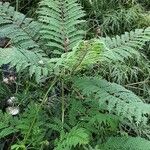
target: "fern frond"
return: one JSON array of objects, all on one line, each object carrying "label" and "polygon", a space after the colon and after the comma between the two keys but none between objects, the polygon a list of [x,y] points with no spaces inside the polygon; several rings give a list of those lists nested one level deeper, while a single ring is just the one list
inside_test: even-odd
[{"label": "fern frond", "polygon": [[[30,76],[31,78],[35,73],[36,81],[39,82],[42,76],[47,76],[49,72],[44,59],[44,55],[43,55],[40,53],[38,53],[31,51],[20,49],[18,49],[14,47],[10,48],[8,48],[2,49],[1,47],[0,52],[0,65],[6,64],[10,63],[11,66],[16,68],[17,73],[18,72],[23,70],[27,68],[28,68]],[[41,63],[42,61],[42,65]]]},{"label": "fern frond", "polygon": [[74,126],[80,121],[77,119],[81,114],[85,114],[86,110],[86,108],[85,108],[83,103],[81,102],[83,101],[74,100],[76,99],[72,99],[68,102],[70,102],[68,112],[68,121],[70,125]]},{"label": "fern frond", "polygon": [[87,101],[83,101],[75,99],[71,99],[70,101],[70,105],[68,109],[68,121],[70,125],[75,126],[78,124],[78,126],[86,128],[87,130],[95,133],[99,132],[98,129],[100,126],[103,127],[103,130],[106,126],[106,130],[112,131],[116,131],[116,130],[118,126],[119,121],[119,117],[115,116],[116,115],[106,114],[100,113],[99,108],[99,107],[96,102],[92,103]]},{"label": "fern frond", "polygon": [[4,138],[13,133],[16,133],[18,130],[10,123],[12,120],[13,119],[12,116],[11,116],[7,114],[3,114],[1,110],[0,113],[0,121],[1,119],[0,126],[0,139]]},{"label": "fern frond", "polygon": [[108,46],[108,51],[105,52],[104,55],[108,60],[118,60],[123,61],[125,57],[126,58],[131,57],[133,55],[135,55],[137,57],[140,55],[138,51],[137,50],[142,48],[145,43],[145,42],[150,41],[150,27],[149,27],[145,29],[136,29],[135,31],[127,32],[124,34],[120,36],[116,35],[118,36],[111,38],[110,37],[102,38],[102,39],[106,45],[107,48]]},{"label": "fern frond", "polygon": [[77,145],[81,146],[79,145],[85,145],[89,143],[89,136],[85,129],[83,128],[79,128],[75,127],[71,129],[69,133],[62,133],[60,139],[57,143],[57,147],[55,147],[55,150],[70,150],[72,148],[77,146]]},{"label": "fern frond", "polygon": [[62,0],[58,1],[52,0],[42,0],[39,5],[38,15],[39,21],[43,23],[43,24],[42,28],[40,32],[41,34],[41,38],[45,41],[46,45],[52,49],[53,51],[53,53],[55,53],[54,50],[59,50],[61,53],[66,52],[72,49],[83,37],[83,31],[77,29],[77,25],[85,21],[83,20],[79,20],[85,15],[83,11],[82,12],[82,7],[78,4],[77,0]]},{"label": "fern frond", "polygon": [[24,139],[24,144],[29,143],[31,143],[38,148],[42,145],[42,143],[44,140],[46,132],[47,120],[48,120],[47,115],[43,112],[41,111],[40,106],[34,103],[30,103],[26,109],[20,117],[16,122],[16,129],[18,129],[20,131],[21,135]]},{"label": "fern frond", "polygon": [[70,130],[70,128],[66,123],[62,124],[62,121],[59,119],[55,117],[53,117],[51,122],[53,122],[48,125],[49,129],[50,129],[59,133],[63,132],[62,131],[62,129]]},{"label": "fern frond", "polygon": [[15,9],[8,4],[10,3],[4,3],[0,2],[0,37],[9,37],[11,40],[12,45],[19,48],[28,49],[32,49],[34,48],[37,49],[35,50],[40,49],[40,47],[37,43],[38,35],[38,33],[40,29],[40,23],[37,22],[30,18],[26,18],[26,16],[25,15],[14,10]]},{"label": "fern frond", "polygon": [[70,70],[72,69],[75,70],[79,70],[83,69],[88,68],[93,65],[103,63],[109,63],[120,62],[125,62],[126,59],[131,58],[140,58],[140,54],[137,50],[142,48],[146,41],[150,41],[150,28],[148,28],[144,30],[142,29],[137,29],[134,33],[132,30],[129,34],[127,31],[124,35],[120,36],[116,36],[116,38],[112,38],[112,39],[108,37],[106,38],[96,39],[92,39],[88,41],[82,41],[77,44],[73,49],[72,51],[61,55],[61,58],[60,58],[56,60],[56,67],[62,68],[63,67]]},{"label": "fern frond", "polygon": [[[123,61],[128,58],[130,57],[134,57],[135,54],[137,58],[140,55],[136,49],[137,48],[141,48],[145,42],[146,41],[148,41],[150,37],[150,33],[149,28],[148,28],[143,31],[139,30],[138,29],[139,33],[135,39],[131,40],[129,36],[129,40],[126,42],[124,38],[124,46],[121,37],[117,36],[117,38],[112,40],[110,39],[109,38],[110,42],[108,42],[108,38],[104,39],[94,39],[87,41],[82,41],[77,44],[73,49],[71,52],[68,52],[61,55],[61,56],[62,57],[49,59],[47,62],[51,64],[51,65],[49,69],[53,71],[54,73],[58,75],[63,70],[68,70],[72,72],[78,71],[83,69],[87,69],[93,65],[103,63],[118,62]],[[20,58],[23,60],[27,58],[23,58],[23,54],[19,59],[20,55],[16,56],[11,54],[7,53],[6,57],[9,54],[11,57],[15,57],[12,59],[16,60],[15,56],[16,57],[20,60]],[[39,78],[42,73],[39,73],[42,72],[40,68],[39,67],[37,73],[38,71],[37,76]],[[48,73],[45,67],[44,72],[44,76],[48,75]],[[34,69],[30,69],[32,70],[36,70],[35,66],[29,65]],[[43,59],[44,55],[40,57],[39,61]],[[30,71],[31,75],[37,71]],[[29,53],[34,53],[32,52],[26,52]],[[30,56],[30,60],[32,60],[31,58]]]},{"label": "fern frond", "polygon": [[93,39],[89,41],[82,41],[77,44],[73,49],[71,52],[65,53],[61,55],[61,58],[59,58],[56,60],[55,69],[56,67],[58,71],[59,70],[63,68],[65,69],[73,72],[88,68],[88,67],[93,65],[100,61],[101,55],[102,55],[102,51],[106,48],[104,43],[102,41]]},{"label": "fern frond", "polygon": [[82,90],[83,94],[94,100],[98,101],[100,110],[106,110],[110,113],[114,113],[119,116],[123,118],[123,119],[127,119],[127,121],[134,122],[138,124],[141,123],[146,124],[148,119],[145,115],[150,114],[150,105],[145,103],[137,96],[130,91],[121,86],[114,83],[110,83],[105,80],[100,79],[96,78],[83,78],[81,79],[76,79],[74,82],[75,86]]},{"label": "fern frond", "polygon": [[107,150],[111,150],[109,149],[114,150],[149,150],[150,146],[150,141],[143,139],[145,138],[135,137],[112,137],[104,144],[102,145],[104,146],[100,146],[100,149]]},{"label": "fern frond", "polygon": [[91,108],[91,112],[92,110],[94,111],[92,113],[94,114],[89,114],[89,115],[90,116],[81,118],[88,123],[86,125],[85,127],[90,131],[97,133],[98,131],[97,127],[102,126],[103,126],[103,130],[105,127],[105,133],[106,131],[106,130],[110,132],[111,131],[116,131],[118,127],[119,123],[119,117],[114,116],[116,115],[106,114],[100,113],[97,111],[98,112],[94,112],[95,111]]}]

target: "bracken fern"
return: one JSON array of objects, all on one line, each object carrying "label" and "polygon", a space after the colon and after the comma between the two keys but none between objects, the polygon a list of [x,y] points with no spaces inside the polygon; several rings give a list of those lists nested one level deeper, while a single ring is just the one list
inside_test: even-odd
[{"label": "bracken fern", "polygon": [[134,122],[136,122],[137,124],[144,123],[142,124],[147,124],[148,119],[145,115],[150,114],[149,108],[150,110],[150,105],[147,104],[142,101],[139,97],[135,95],[130,91],[121,86],[114,83],[110,83],[105,80],[94,78],[84,78],[82,79],[77,79],[74,81],[76,86],[83,92],[83,95],[87,95],[89,100],[90,99],[93,100],[98,101],[100,110],[106,110],[110,113],[114,113],[124,119],[127,119],[127,121]]},{"label": "bracken fern", "polygon": [[83,11],[82,12],[82,8],[77,2],[77,0],[58,0],[60,1],[52,0],[44,0],[40,2],[38,13],[38,20],[43,23],[42,27],[40,31],[41,35],[41,39],[43,39],[44,40],[46,45],[51,49],[51,53],[59,52],[57,51],[60,50],[60,53],[66,52],[71,50],[83,37],[84,32],[81,30],[77,29],[77,25],[85,21],[79,19],[81,18],[85,15]]}]

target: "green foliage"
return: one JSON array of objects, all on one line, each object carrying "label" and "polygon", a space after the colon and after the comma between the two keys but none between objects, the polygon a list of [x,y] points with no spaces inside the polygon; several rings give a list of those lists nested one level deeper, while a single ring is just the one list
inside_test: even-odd
[{"label": "green foliage", "polygon": [[17,9],[15,10],[19,10],[18,11],[23,13],[31,17],[31,16],[35,16],[35,12],[37,8],[38,4],[38,2],[41,0],[34,0],[30,1],[22,0],[9,0],[9,1],[11,4],[13,6]]},{"label": "green foliage", "polygon": [[[7,136],[17,132],[18,131],[15,127],[14,129],[15,122],[13,126],[13,121],[12,123],[13,119],[12,116],[7,114],[3,114],[1,110],[0,112],[0,121],[1,119],[0,126],[0,139],[6,138]],[[10,125],[11,122],[11,127]]]},{"label": "green foliage", "polygon": [[17,121],[16,122],[16,127],[20,132],[24,139],[23,140],[21,143],[25,144],[24,145],[28,143],[29,145],[31,144],[37,148],[41,146],[43,141],[45,141],[44,138],[46,134],[46,130],[48,130],[44,127],[46,127],[47,116],[40,110],[39,105],[35,104],[30,104],[23,114],[19,117],[22,117]]},{"label": "green foliage", "polygon": [[[140,0],[139,1],[135,0],[88,0],[80,0],[83,6],[84,10],[86,10],[87,16],[86,21],[87,19],[88,24],[87,25],[88,30],[93,31],[88,34],[94,36],[98,34],[96,32],[97,28],[100,29],[100,35],[108,35],[121,34],[125,32],[125,31],[129,31],[140,27],[146,27],[150,25],[149,21],[147,19],[147,11],[139,4]],[[141,1],[145,4],[146,8],[148,5],[146,1]],[[96,33],[95,34],[95,35],[92,34]]]},{"label": "green foliage", "polygon": [[102,130],[103,128],[104,132],[109,131],[116,131],[118,126],[119,120],[120,118],[114,115],[106,114],[101,113],[99,110],[99,104],[98,106],[96,101],[94,101],[92,102],[87,100],[87,101],[84,102],[80,100],[71,99],[71,101],[68,110],[68,123],[73,126],[75,126],[77,125],[85,128],[92,133],[102,134]]},{"label": "green foliage", "polygon": [[[41,35],[41,40],[42,38],[45,42],[44,43],[53,50],[48,53],[53,53],[60,54],[64,52],[70,51],[83,37],[83,31],[77,29],[77,25],[85,21],[79,19],[81,18],[85,15],[83,11],[82,12],[82,8],[77,2],[77,0],[62,0],[58,1],[52,0],[44,0],[40,2],[38,13],[38,20],[42,23],[43,23],[42,27],[40,31]],[[58,50],[60,50],[60,52],[58,53]]]},{"label": "green foliage", "polygon": [[35,73],[36,77],[36,81],[38,81],[39,82],[42,76],[47,76],[49,71],[50,72],[56,74],[60,73],[64,70],[70,70],[71,72],[78,71],[84,69],[86,69],[91,66],[97,63],[101,63],[106,62],[104,63],[116,62],[120,61],[123,62],[124,60],[129,58],[140,57],[140,55],[138,51],[137,52],[137,48],[141,48],[144,44],[145,42],[149,40],[149,28],[148,28],[144,30],[137,30],[134,32],[127,33],[124,35],[120,36],[116,36],[116,38],[112,38],[95,39],[87,41],[82,41],[77,44],[77,46],[75,46],[71,52],[69,52],[62,54],[60,58],[56,58],[48,59],[45,54],[38,52],[40,51],[35,51],[33,52],[21,49],[12,48],[8,49],[1,49],[0,54],[1,52],[1,64],[11,63],[13,65],[11,66],[16,66],[17,71],[23,70],[24,69],[29,68],[30,76],[31,76]]},{"label": "green foliage", "polygon": [[95,39],[87,41],[80,42],[77,46],[73,48],[72,52],[67,52],[69,53],[62,54],[61,58],[55,59],[53,60],[56,61],[56,67],[62,68],[63,67],[67,69],[75,71],[76,70],[80,70],[84,68],[84,69],[90,66],[92,66],[92,64],[101,63],[119,62],[123,62],[127,59],[132,58],[140,58],[140,53],[136,50],[142,48],[145,42],[150,40],[150,29],[149,27],[144,30],[142,29],[138,29],[129,33],[127,32],[119,37],[118,35],[114,38],[110,38],[108,37],[99,39]]},{"label": "green foliage", "polygon": [[[45,137],[47,129],[45,128],[47,124],[48,123],[46,123],[48,119],[46,115],[39,109],[39,105],[33,104],[29,104],[27,108],[25,110],[20,116],[16,117],[13,118],[12,116],[7,114],[8,113],[3,114],[1,111],[0,117],[1,121],[0,126],[0,140],[8,138],[6,137],[13,134],[17,137],[19,136],[22,140],[18,141],[18,146],[16,145],[18,147],[27,147],[24,145],[31,145],[37,148],[41,147],[42,146],[47,144],[45,144],[46,142]],[[15,147],[14,145],[13,147]]]},{"label": "green foliage", "polygon": [[40,28],[40,24],[34,21],[30,18],[26,18],[26,16],[16,11],[15,11],[13,7],[9,6],[9,3],[0,3],[0,36],[3,37],[5,36],[10,38],[13,45],[14,46],[18,48],[27,49],[33,49],[40,50],[40,48],[36,41],[37,41],[38,37],[37,34],[39,32]]},{"label": "green foliage", "polygon": [[[150,27],[148,27],[147,22],[143,23],[146,17],[142,17],[142,9],[136,1],[126,1],[122,0],[114,1],[103,0],[99,1],[95,0],[87,0],[82,3],[89,7],[85,10],[90,12],[88,17],[93,19],[88,21],[88,23],[94,22],[94,26],[99,27],[96,32],[96,38],[88,40],[83,40],[84,31],[80,28],[85,23],[84,19],[86,18],[85,13],[77,0],[42,0],[37,11],[37,22],[16,11],[7,3],[0,3],[0,37],[7,37],[11,39],[9,48],[0,48],[0,66],[4,64],[8,64],[16,69],[18,79],[13,85],[1,86],[0,91],[0,99],[10,95],[11,91],[15,91],[14,95],[18,97],[19,101],[16,104],[20,109],[19,115],[12,117],[6,112],[0,114],[1,121],[0,126],[0,145],[10,147],[15,150],[37,149],[41,150],[45,149],[68,150],[90,148],[95,147],[95,149],[145,149],[149,147],[149,122],[150,106],[147,102],[147,94],[143,95],[137,91],[138,96],[131,91],[123,87],[129,88],[130,84],[135,84],[143,82],[147,82],[146,87],[142,87],[148,94],[149,70],[149,57],[146,51],[148,42],[150,41]],[[120,36],[100,37],[100,33],[105,34],[123,33],[126,29],[126,33]],[[16,1],[16,9],[22,9],[18,5],[20,1]],[[133,29],[139,26],[144,28],[130,31],[131,27]],[[36,83],[30,78],[34,75],[36,79]],[[99,76],[106,77],[107,80],[103,79]],[[115,82],[123,84],[123,86],[116,84]],[[128,137],[121,137],[124,133]],[[145,136],[147,140],[140,138]],[[21,76],[23,72],[25,76]],[[87,10],[90,7],[91,11]]]},{"label": "green foliage", "polygon": [[149,27],[145,29],[136,29],[135,31],[127,32],[124,34],[120,36],[116,35],[118,36],[112,38],[108,37],[102,39],[104,39],[104,42],[109,49],[110,50],[108,55],[108,51],[106,54],[108,58],[108,59],[112,59],[113,56],[113,59],[120,59],[121,62],[123,58],[127,58],[135,54],[137,59],[138,55],[140,55],[137,49],[142,49],[142,48],[145,43],[145,42],[150,40],[150,27]]},{"label": "green foliage", "polygon": [[55,60],[57,61],[55,66],[57,70],[62,70],[62,68],[69,70],[73,73],[75,71],[77,71],[88,68],[89,66],[90,65],[95,64],[95,63],[100,61],[101,54],[106,48],[104,43],[99,40],[93,40],[89,41],[81,41],[77,46],[73,48],[71,52],[65,53],[60,56],[62,57]]},{"label": "green foliage", "polygon": [[55,146],[55,150],[69,150],[73,147],[76,147],[77,145],[81,146],[79,145],[85,145],[89,143],[89,138],[88,134],[84,128],[77,128],[75,127],[71,129],[69,133],[63,133],[60,135],[60,139],[56,142],[57,146],[56,148]]},{"label": "green foliage", "polygon": [[119,149],[122,150],[149,150],[150,144],[150,142],[149,141],[139,137],[134,137],[136,138],[132,137],[112,137],[103,145],[105,146],[100,146],[100,149],[107,150],[114,150],[118,149],[119,150]]},{"label": "green foliage", "polygon": [[[82,120],[82,118],[84,115],[86,111],[86,109],[84,103],[82,101],[74,100],[76,99],[71,99],[68,107],[68,121],[71,126],[75,126],[79,121],[80,120]],[[78,119],[79,115],[81,119],[78,120]]]},{"label": "green foliage", "polygon": [[[36,22],[31,20],[32,19],[25,18],[25,16],[20,13],[13,11],[14,15],[12,19],[10,12],[13,8],[6,3],[1,5],[1,12],[4,13],[4,17],[2,14],[2,28],[4,28],[0,34],[10,37],[12,41],[12,44],[16,47],[20,49],[18,50],[14,48],[13,50],[9,49],[3,50],[6,52],[1,51],[3,58],[1,61],[1,65],[7,62],[11,62],[14,67],[15,65],[18,71],[22,70],[28,67],[31,77],[34,73],[36,76],[36,81],[39,82],[42,76],[47,76],[49,71],[56,74],[60,73],[64,69],[68,69],[72,71],[80,70],[92,64],[99,62],[122,61],[127,58],[136,55],[137,58],[139,54],[136,49],[142,48],[145,42],[149,40],[149,36],[150,32],[149,28],[144,29],[138,29],[129,33],[127,32],[121,36],[117,36],[114,38],[108,38],[110,37],[105,38],[92,40],[84,42],[79,42],[78,45],[76,40],[77,47],[76,45],[73,49],[72,52],[68,52],[64,54],[59,58],[53,59],[46,59],[43,53],[45,50],[41,53],[42,50],[40,48],[38,42],[35,41],[34,38],[37,37],[37,34],[40,29],[35,27],[40,25]],[[46,12],[47,7],[49,6],[47,2],[42,1],[40,5],[41,12],[39,10],[39,17],[42,13],[42,10]],[[70,9],[71,5],[79,6],[76,1],[72,3],[70,2],[66,4],[66,9],[72,10],[74,9]],[[23,50],[27,50],[29,45],[34,47],[31,48],[36,48],[36,51],[32,52]],[[75,26],[74,22],[78,22],[78,17],[76,21],[76,16],[73,15],[71,23]],[[80,7],[75,7],[75,11],[83,14],[83,12],[78,10],[82,9]],[[71,29],[76,29],[70,32],[75,35],[77,29],[72,27]],[[54,7],[55,9],[57,3],[54,2],[55,6],[49,7],[50,11]],[[15,31],[13,30],[16,25],[15,21],[18,22],[19,27],[15,27]],[[48,32],[46,31],[41,33],[44,37]],[[4,24],[5,21],[9,21],[9,23]],[[22,59],[22,63],[17,63]],[[20,37],[26,37],[28,38],[23,39]],[[69,18],[66,18],[66,21],[69,21]],[[26,20],[30,20],[31,22],[26,22]],[[43,14],[40,18],[44,18]],[[53,18],[53,15],[48,17]],[[46,26],[52,26],[50,24]],[[49,41],[53,41],[50,38]],[[60,46],[61,44],[56,43]],[[42,62],[42,64],[38,63]],[[17,34],[14,33],[17,32]],[[7,58],[7,60],[4,59]],[[49,62],[49,64],[46,63]],[[61,31],[63,30],[58,30]],[[52,37],[53,38],[54,34]],[[30,42],[35,42],[33,43]]]},{"label": "green foliage", "polygon": [[2,49],[1,47],[0,52],[0,65],[10,63],[12,67],[15,67],[17,72],[19,72],[27,68],[28,68],[30,76],[31,78],[35,73],[36,81],[39,82],[42,76],[46,76],[48,75],[48,71],[45,61],[46,63],[46,57],[44,60],[45,55],[35,51],[31,51],[17,48],[13,47],[12,48],[8,48]]},{"label": "green foliage", "polygon": [[[74,83],[79,89],[83,91],[83,94],[88,96],[88,100],[89,99],[98,101],[100,109],[102,110],[106,110],[111,113],[114,113],[119,116],[123,118],[123,119],[127,119],[129,121],[134,122],[134,120],[137,124],[141,123],[146,124],[148,119],[145,115],[149,114],[150,105],[143,103],[143,102],[139,97],[135,95],[130,91],[121,86],[114,83],[110,83],[105,80],[100,79],[96,78],[83,78],[81,79],[75,79]],[[90,96],[92,97],[89,98],[89,95]]]}]

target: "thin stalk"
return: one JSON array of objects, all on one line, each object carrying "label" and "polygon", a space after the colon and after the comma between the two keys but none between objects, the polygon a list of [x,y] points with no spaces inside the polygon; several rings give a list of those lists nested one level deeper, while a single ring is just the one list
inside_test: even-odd
[{"label": "thin stalk", "polygon": [[19,11],[19,0],[16,0],[16,11]]},{"label": "thin stalk", "polygon": [[[62,119],[62,125],[64,124],[64,120],[65,116],[64,118],[65,114],[65,105],[64,92],[64,81],[62,80],[61,84],[62,84],[61,88],[63,89],[61,89],[62,93],[62,116],[61,121]],[[64,126],[62,126],[62,127],[63,127]]]}]

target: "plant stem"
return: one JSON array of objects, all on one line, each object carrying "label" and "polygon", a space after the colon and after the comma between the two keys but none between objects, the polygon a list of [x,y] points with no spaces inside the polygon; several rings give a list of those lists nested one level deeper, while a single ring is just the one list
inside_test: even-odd
[{"label": "plant stem", "polygon": [[[64,99],[64,81],[62,80],[61,84],[62,84],[62,89],[61,90],[62,91],[62,125],[64,124],[64,114],[65,114],[65,99]],[[62,127],[63,127],[63,126]]]},{"label": "plant stem", "polygon": [[16,11],[20,10],[19,9],[19,0],[16,0]]}]

